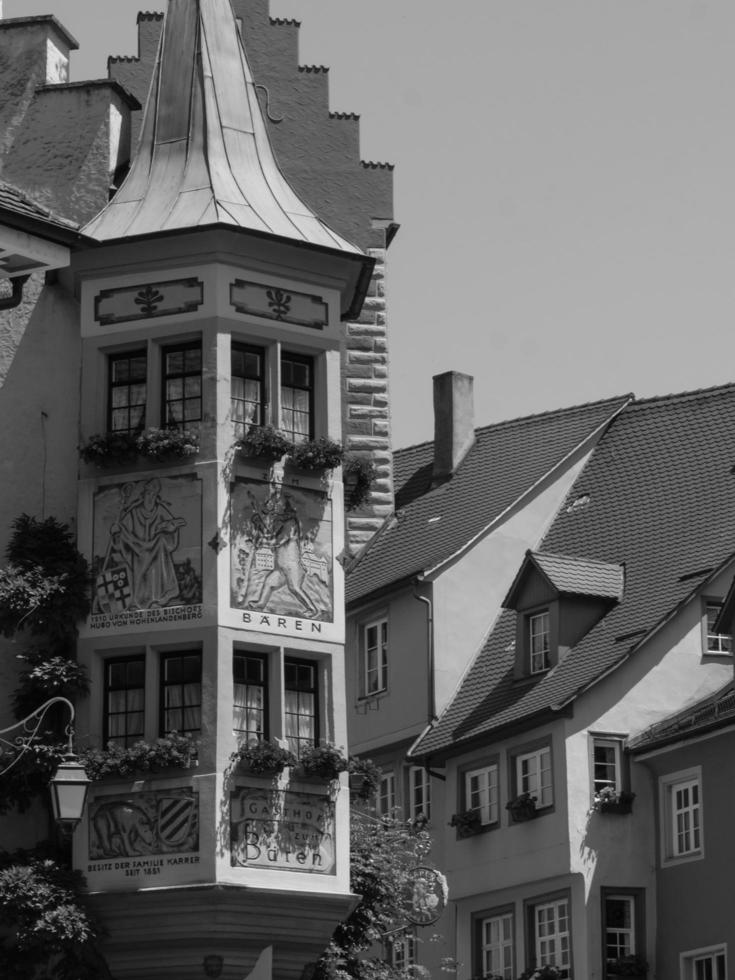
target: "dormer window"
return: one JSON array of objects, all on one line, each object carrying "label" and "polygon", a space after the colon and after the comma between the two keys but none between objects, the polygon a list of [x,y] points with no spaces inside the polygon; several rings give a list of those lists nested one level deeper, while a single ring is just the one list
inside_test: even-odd
[{"label": "dormer window", "polygon": [[528,617],[529,636],[530,674],[537,674],[546,671],[550,668],[550,619],[548,610],[544,610]]}]

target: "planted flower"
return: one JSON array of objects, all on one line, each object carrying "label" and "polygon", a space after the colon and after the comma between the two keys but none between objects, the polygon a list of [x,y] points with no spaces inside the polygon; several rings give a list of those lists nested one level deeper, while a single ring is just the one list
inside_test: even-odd
[{"label": "planted flower", "polygon": [[283,432],[270,425],[262,426],[251,425],[247,432],[236,444],[235,448],[241,455],[258,458],[272,462],[280,459],[293,450],[293,443]]},{"label": "planted flower", "polygon": [[80,456],[84,461],[103,468],[107,466],[127,464],[140,457],[162,461],[186,458],[195,455],[199,452],[199,434],[194,430],[174,427],[168,428],[151,427],[138,433],[116,432],[94,435],[83,445],[79,447]]},{"label": "planted flower", "polygon": [[104,749],[88,749],[80,752],[80,759],[90,779],[99,780],[106,776],[113,775],[125,778],[131,774],[153,772],[167,768],[188,768],[196,764],[198,753],[198,742],[189,736],[172,732],[150,744],[141,740],[128,747],[121,746],[114,742],[109,742]]},{"label": "planted flower", "polygon": [[311,470],[332,470],[341,465],[344,457],[344,451],[341,444],[325,437],[300,443],[294,446],[289,453],[289,458],[294,465],[302,469]]},{"label": "planted flower", "polygon": [[536,816],[536,808],[537,798],[526,792],[521,794],[507,803],[506,808],[510,814],[512,822],[516,823],[523,822],[532,819]]},{"label": "planted flower", "polygon": [[242,743],[232,755],[231,760],[244,766],[254,775],[276,775],[282,772],[286,767],[295,765],[297,760],[293,753],[276,742],[263,739],[261,740]]},{"label": "planted flower", "polygon": [[315,777],[326,780],[336,780],[340,773],[348,770],[349,762],[341,750],[331,745],[319,746],[309,746],[301,750],[299,757],[299,767],[303,775]]},{"label": "planted flower", "polygon": [[595,793],[593,804],[593,810],[602,813],[607,813],[628,814],[632,812],[632,804],[636,794],[625,791],[616,791],[614,787],[610,786],[605,786]]},{"label": "planted flower", "polygon": [[356,510],[368,501],[376,473],[375,465],[369,457],[352,455],[345,458],[343,465],[343,474],[345,509],[349,511]]},{"label": "planted flower", "polygon": [[472,836],[480,832],[482,828],[480,809],[473,808],[468,810],[454,814],[450,821],[450,826],[457,828],[458,834],[460,838]]},{"label": "planted flower", "polygon": [[153,427],[143,431],[136,439],[136,444],[138,452],[141,456],[154,458],[161,461],[173,458],[184,458],[195,455],[199,452],[199,436],[197,432],[189,429],[172,427],[163,429]]}]

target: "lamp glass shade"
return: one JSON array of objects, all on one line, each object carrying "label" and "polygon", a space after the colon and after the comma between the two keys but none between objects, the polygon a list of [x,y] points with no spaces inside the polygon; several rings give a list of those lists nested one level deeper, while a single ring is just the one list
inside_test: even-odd
[{"label": "lamp glass shade", "polygon": [[76,826],[81,820],[85,806],[88,787],[91,781],[87,776],[85,769],[74,756],[66,756],[50,781],[50,788],[53,814],[56,822],[68,826]]}]

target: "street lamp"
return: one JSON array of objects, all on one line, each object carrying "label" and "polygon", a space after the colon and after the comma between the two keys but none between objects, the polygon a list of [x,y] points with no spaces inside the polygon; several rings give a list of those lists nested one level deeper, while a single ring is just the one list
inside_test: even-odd
[{"label": "street lamp", "polygon": [[[12,759],[4,768],[0,768],[0,778],[8,773],[20,760],[29,749],[36,737],[47,711],[55,704],[64,703],[70,711],[70,720],[66,730],[68,741],[67,751],[50,781],[51,800],[54,819],[64,830],[72,831],[81,820],[85,806],[88,787],[91,782],[73,750],[73,723],[75,714],[73,705],[65,697],[53,697],[24,719],[9,727],[0,731],[0,750],[7,748],[12,751]],[[11,739],[4,737],[19,728],[22,732]]]}]

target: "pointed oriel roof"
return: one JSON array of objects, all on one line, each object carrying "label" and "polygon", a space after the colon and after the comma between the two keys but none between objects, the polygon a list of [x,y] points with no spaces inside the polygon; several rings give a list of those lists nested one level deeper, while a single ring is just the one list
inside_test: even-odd
[{"label": "pointed oriel roof", "polygon": [[113,200],[84,229],[85,234],[101,241],[217,225],[224,225],[360,257],[363,253],[323,223],[297,195],[279,169],[268,136],[251,73],[230,0],[169,0],[138,148],[129,173]]}]

